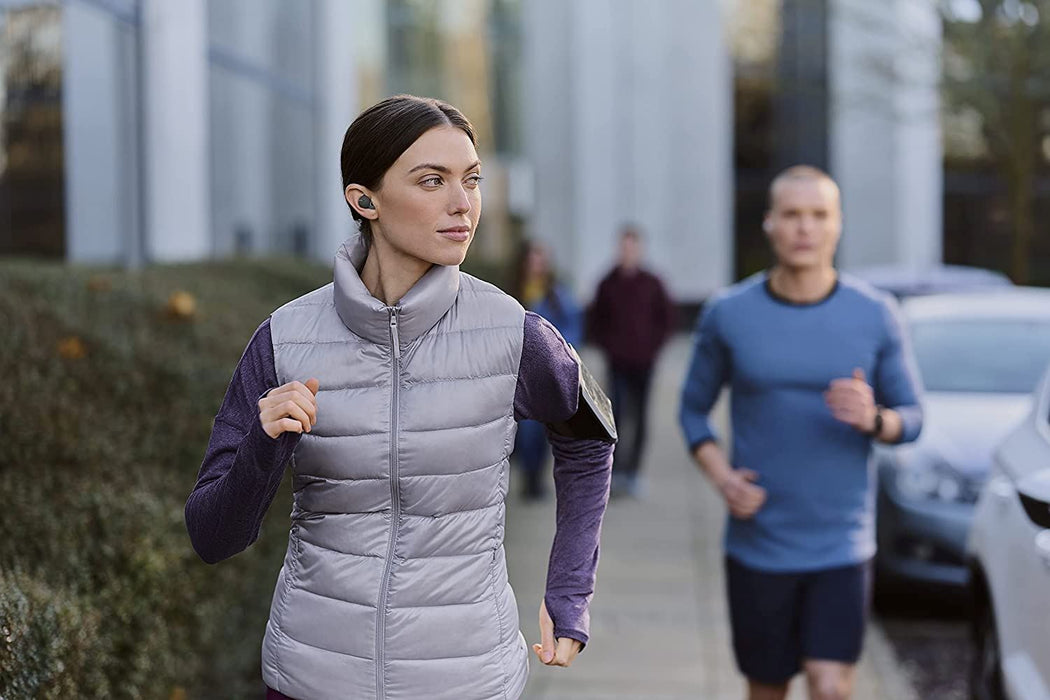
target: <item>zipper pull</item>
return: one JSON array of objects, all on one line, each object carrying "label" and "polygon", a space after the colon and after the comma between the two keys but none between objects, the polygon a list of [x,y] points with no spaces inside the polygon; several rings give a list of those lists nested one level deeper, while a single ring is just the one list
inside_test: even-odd
[{"label": "zipper pull", "polygon": [[393,352],[395,359],[400,360],[401,355],[397,319],[397,308],[392,308],[390,314],[390,328]]}]

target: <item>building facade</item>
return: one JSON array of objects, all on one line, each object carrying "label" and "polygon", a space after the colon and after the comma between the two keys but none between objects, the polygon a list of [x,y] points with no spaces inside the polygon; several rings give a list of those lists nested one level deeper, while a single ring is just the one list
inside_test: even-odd
[{"label": "building facade", "polygon": [[[547,242],[562,273],[584,301],[612,261],[620,229],[632,223],[645,233],[650,263],[682,302],[692,302],[769,262],[759,228],[768,182],[781,167],[803,161],[827,168],[842,185],[846,221],[840,259],[845,267],[871,263],[922,264],[940,259],[941,165],[937,94],[939,24],[931,0],[703,0],[669,0],[649,5],[628,0],[183,0],[0,0],[0,253],[48,255],[78,262],[140,264],[243,254],[299,254],[327,262],[353,226],[341,194],[338,157],[343,132],[359,109],[398,91],[441,97],[460,107],[477,125],[486,169],[486,211],[470,260],[505,265],[522,235]],[[908,54],[917,33],[925,52]]]}]

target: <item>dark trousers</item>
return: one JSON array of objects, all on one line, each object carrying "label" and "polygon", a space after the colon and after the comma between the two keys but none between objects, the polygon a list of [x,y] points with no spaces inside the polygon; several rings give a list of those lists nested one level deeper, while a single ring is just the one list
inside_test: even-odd
[{"label": "dark trousers", "polygon": [[651,365],[643,367],[610,367],[611,401],[619,439],[614,453],[613,474],[629,480],[635,479],[639,470],[647,436],[648,406],[653,368]]},{"label": "dark trousers", "polygon": [[522,493],[526,498],[541,498],[545,493],[546,471],[545,467],[551,455],[551,449],[548,442],[544,425],[536,421],[524,420],[518,423],[514,453],[524,481]]}]

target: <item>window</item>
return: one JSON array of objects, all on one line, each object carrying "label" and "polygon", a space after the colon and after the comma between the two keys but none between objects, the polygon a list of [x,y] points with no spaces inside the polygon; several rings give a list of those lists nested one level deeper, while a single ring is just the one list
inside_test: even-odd
[{"label": "window", "polygon": [[65,251],[64,228],[64,186],[61,87],[62,75],[61,8],[53,6],[0,10],[0,254],[26,254],[61,258]]}]

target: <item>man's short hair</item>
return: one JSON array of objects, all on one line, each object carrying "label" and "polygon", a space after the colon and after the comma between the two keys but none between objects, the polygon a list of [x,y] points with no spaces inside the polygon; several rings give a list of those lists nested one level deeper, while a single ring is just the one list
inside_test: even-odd
[{"label": "man's short hair", "polygon": [[773,178],[768,191],[768,209],[772,209],[774,205],[774,194],[776,189],[780,184],[792,181],[825,181],[831,184],[837,193],[840,191],[834,179],[825,171],[818,167],[805,164],[801,164],[786,168]]},{"label": "man's short hair", "polygon": [[621,239],[632,239],[640,242],[642,239],[642,235],[639,227],[635,224],[631,223],[627,223],[621,227],[620,234]]}]

